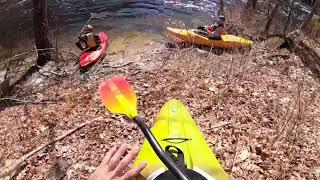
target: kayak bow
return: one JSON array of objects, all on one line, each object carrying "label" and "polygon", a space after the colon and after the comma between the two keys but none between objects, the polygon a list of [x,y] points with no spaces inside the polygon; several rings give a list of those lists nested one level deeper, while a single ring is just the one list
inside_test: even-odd
[{"label": "kayak bow", "polygon": [[99,32],[100,41],[100,47],[96,50],[94,51],[82,52],[80,56],[80,67],[83,68],[84,68],[89,65],[98,61],[103,56],[106,51],[108,44],[108,40],[107,35],[103,32]]},{"label": "kayak bow", "polygon": [[138,115],[137,108],[137,98],[133,88],[122,76],[115,76],[110,79],[102,83],[99,88],[101,98],[103,103],[108,110],[113,113],[125,115],[139,126],[146,138],[133,167],[135,167],[143,161],[147,161],[147,167],[141,172],[141,176],[137,179],[158,180],[163,180],[167,179],[174,180],[176,179],[181,180],[227,180],[228,176],[224,171],[199,130],[188,111],[180,101],[174,100],[168,101],[162,108],[156,119],[156,121],[151,131]]},{"label": "kayak bow", "polygon": [[126,115],[129,119],[133,120],[139,127],[151,145],[153,150],[157,156],[162,162],[174,175],[174,176],[180,180],[190,180],[190,179],[184,170],[180,169],[170,157],[164,152],[159,143],[151,132],[147,126],[138,115],[137,110],[137,98],[132,86],[126,81],[124,77],[120,76],[114,76],[114,77],[102,83],[99,88],[101,98],[103,103],[108,110],[113,113]]},{"label": "kayak bow", "polygon": [[[156,119],[155,123],[151,130],[163,149],[167,149],[167,147],[174,147],[182,151],[184,159],[184,163],[188,170],[196,172],[206,179],[224,180],[229,179],[228,176],[223,169],[208,145],[205,140],[190,114],[182,103],[177,100],[169,100],[162,108]],[[156,179],[162,174],[166,172],[166,168],[153,151],[149,143],[145,140],[140,152],[134,164],[134,167],[143,161],[147,161],[147,167],[142,171],[140,179],[144,179],[151,180]]]}]

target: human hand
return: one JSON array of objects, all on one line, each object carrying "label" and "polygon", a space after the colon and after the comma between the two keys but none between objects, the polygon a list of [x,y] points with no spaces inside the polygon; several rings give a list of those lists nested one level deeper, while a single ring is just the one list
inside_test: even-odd
[{"label": "human hand", "polygon": [[117,146],[110,149],[100,165],[97,168],[93,174],[91,174],[88,180],[130,180],[139,175],[140,172],[146,167],[146,163],[145,162],[140,164],[136,167],[132,169],[127,172],[124,172],[124,171],[137,155],[139,151],[139,148],[136,148],[132,149],[121,161],[121,157],[127,152],[127,145],[121,145],[119,149]]}]

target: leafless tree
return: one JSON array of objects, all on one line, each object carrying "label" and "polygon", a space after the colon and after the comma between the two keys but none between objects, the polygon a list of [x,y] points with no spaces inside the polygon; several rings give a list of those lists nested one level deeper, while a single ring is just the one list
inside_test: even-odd
[{"label": "leafless tree", "polygon": [[53,47],[49,37],[48,16],[48,1],[46,0],[32,0],[33,4],[34,11],[33,14],[33,20],[34,32],[36,44],[37,49],[41,49],[42,50],[38,50],[38,54],[37,65],[41,66],[45,65],[47,61],[51,59],[50,48],[52,48]]},{"label": "leafless tree", "polygon": [[320,11],[320,0],[315,0],[314,6],[313,7],[310,13],[307,17],[302,25],[302,29],[304,30],[308,30],[310,23],[314,15],[317,11]]},{"label": "leafless tree", "polygon": [[246,6],[246,8],[251,8],[255,9],[257,4],[257,0],[248,0]]},{"label": "leafless tree", "polygon": [[218,15],[217,13],[218,16],[222,14],[225,14],[223,13],[224,9],[224,1],[223,0],[219,0],[219,4]]},{"label": "leafless tree", "polygon": [[265,29],[265,34],[268,34],[271,24],[275,16],[282,4],[283,4],[284,0],[279,0],[274,6],[271,11],[268,18]]}]

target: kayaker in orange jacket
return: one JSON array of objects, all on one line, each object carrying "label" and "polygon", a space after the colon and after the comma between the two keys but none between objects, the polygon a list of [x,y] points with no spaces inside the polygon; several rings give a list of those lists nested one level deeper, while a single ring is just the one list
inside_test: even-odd
[{"label": "kayaker in orange jacket", "polygon": [[209,39],[219,40],[223,40],[221,38],[221,35],[225,35],[226,34],[224,26],[225,18],[223,15],[221,15],[216,23],[211,25],[212,26],[208,26],[207,29]]},{"label": "kayaker in orange jacket", "polygon": [[207,32],[209,39],[218,40],[222,40],[221,37],[221,35],[225,35],[226,33],[224,26],[225,18],[223,15],[220,15],[218,21],[215,23],[209,26],[201,27],[198,28],[204,30]]},{"label": "kayaker in orange jacket", "polygon": [[[85,51],[93,51],[97,49],[100,45],[100,39],[99,35],[94,33],[92,25],[86,25],[84,29],[84,31],[81,35],[76,38],[78,38],[78,42],[77,40],[76,45],[80,50]],[[83,44],[85,44],[85,47],[83,47]]]}]

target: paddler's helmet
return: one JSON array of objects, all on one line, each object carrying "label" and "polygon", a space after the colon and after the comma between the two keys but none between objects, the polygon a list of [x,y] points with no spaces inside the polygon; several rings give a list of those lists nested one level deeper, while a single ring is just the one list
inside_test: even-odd
[{"label": "paddler's helmet", "polygon": [[84,32],[87,33],[93,32],[93,26],[91,25],[86,25],[84,29]]},{"label": "paddler's helmet", "polygon": [[224,22],[225,22],[225,16],[224,15],[220,15],[219,17],[219,21]]}]

